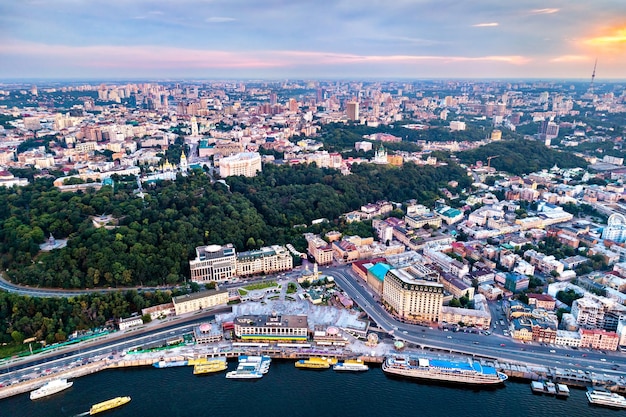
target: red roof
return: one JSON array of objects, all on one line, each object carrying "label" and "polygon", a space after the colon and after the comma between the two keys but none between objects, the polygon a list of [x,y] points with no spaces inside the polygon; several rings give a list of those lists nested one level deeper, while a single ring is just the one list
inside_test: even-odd
[{"label": "red roof", "polygon": [[541,301],[555,301],[555,300],[551,295],[547,294],[527,294],[528,298],[532,298]]}]

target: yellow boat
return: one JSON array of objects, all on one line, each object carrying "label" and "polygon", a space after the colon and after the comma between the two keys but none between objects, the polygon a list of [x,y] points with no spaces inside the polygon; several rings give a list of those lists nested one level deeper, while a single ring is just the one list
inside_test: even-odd
[{"label": "yellow boat", "polygon": [[316,357],[312,357],[308,359],[304,359],[300,360],[295,363],[295,367],[299,368],[316,369],[328,369],[332,365],[337,364],[337,358]]},{"label": "yellow boat", "polygon": [[131,399],[128,395],[124,397],[118,397],[99,403],[92,405],[89,412],[89,415],[93,415],[99,413],[121,406],[131,401]]},{"label": "yellow boat", "polygon": [[210,373],[219,372],[227,369],[228,365],[227,364],[226,358],[222,357],[223,358],[217,358],[211,359],[204,363],[194,365],[194,369],[193,371],[194,375],[200,375]]}]

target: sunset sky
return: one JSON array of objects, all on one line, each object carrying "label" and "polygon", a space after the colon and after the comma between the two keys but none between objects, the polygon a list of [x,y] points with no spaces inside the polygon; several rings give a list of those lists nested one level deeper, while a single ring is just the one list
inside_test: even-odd
[{"label": "sunset sky", "polygon": [[0,3],[0,78],[208,78],[576,78],[589,79],[597,57],[597,80],[626,79],[626,0],[524,0],[516,1],[494,0],[149,0],[9,0]]}]

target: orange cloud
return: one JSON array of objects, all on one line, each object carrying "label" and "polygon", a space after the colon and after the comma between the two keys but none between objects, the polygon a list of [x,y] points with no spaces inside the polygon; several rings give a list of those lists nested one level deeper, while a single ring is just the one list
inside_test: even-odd
[{"label": "orange cloud", "polygon": [[608,34],[587,39],[583,42],[587,45],[603,47],[621,47],[626,46],[626,27],[622,27],[611,30],[613,31]]}]

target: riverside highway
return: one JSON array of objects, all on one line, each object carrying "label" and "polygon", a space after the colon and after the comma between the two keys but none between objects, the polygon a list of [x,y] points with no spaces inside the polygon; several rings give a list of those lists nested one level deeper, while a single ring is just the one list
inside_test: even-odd
[{"label": "riverside highway", "polygon": [[[429,327],[410,324],[398,321],[387,312],[361,278],[354,275],[349,266],[332,266],[320,269],[323,274],[334,277],[336,283],[367,315],[376,324],[383,338],[387,335],[420,349],[457,352],[484,358],[497,359],[502,361],[532,364],[565,369],[578,369],[591,372],[621,375],[626,368],[626,354],[619,352],[603,352],[584,349],[576,350],[560,346],[543,346],[534,342],[523,343],[495,332],[488,336],[480,334],[446,331],[441,330],[435,326]],[[84,357],[103,352],[102,347],[111,352],[120,348],[115,340],[106,339],[99,343],[73,345],[71,350],[63,350],[62,354],[47,356],[38,355],[20,360],[19,363],[5,363],[0,366],[0,374],[24,368],[31,368],[36,365],[43,366],[46,362],[68,355],[75,358],[77,354]],[[157,327],[154,323],[126,334],[124,347],[145,343],[145,340],[132,340],[152,334],[156,335],[155,340],[164,340],[174,334],[163,334],[164,327],[177,335],[189,329],[189,323],[213,313],[208,313],[171,321]],[[23,287],[11,284],[2,287],[6,290],[36,296],[69,297],[100,290],[84,290],[70,291]],[[223,288],[238,287],[251,281],[243,281],[221,286]],[[293,278],[297,272],[286,273],[287,278]],[[129,289],[107,289],[103,291],[121,291]],[[276,276],[265,279],[276,280]]]},{"label": "riverside highway", "polygon": [[489,335],[471,333],[444,331],[434,326],[430,327],[414,325],[398,321],[387,312],[376,298],[363,280],[355,275],[349,267],[344,266],[323,268],[323,274],[333,277],[338,285],[368,316],[384,332],[391,333],[394,338],[424,349],[443,350],[466,353],[478,357],[491,358],[509,362],[526,363],[566,369],[571,368],[586,370],[599,373],[622,375],[626,369],[626,354],[619,352],[603,352],[586,349],[573,349],[561,346],[543,346],[535,342],[523,343],[496,333]]}]

